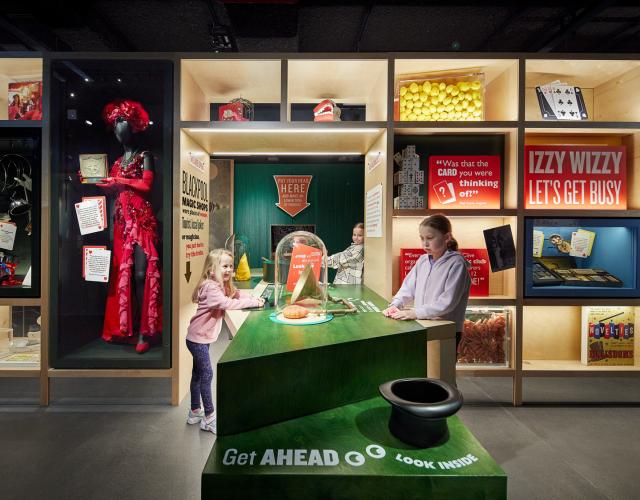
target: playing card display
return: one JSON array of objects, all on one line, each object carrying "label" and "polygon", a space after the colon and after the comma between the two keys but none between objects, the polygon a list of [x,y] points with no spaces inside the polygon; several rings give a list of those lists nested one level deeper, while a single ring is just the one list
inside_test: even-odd
[{"label": "playing card display", "polygon": [[542,118],[546,120],[587,120],[588,117],[584,100],[581,89],[577,87],[556,80],[547,84],[536,87],[536,93]]}]

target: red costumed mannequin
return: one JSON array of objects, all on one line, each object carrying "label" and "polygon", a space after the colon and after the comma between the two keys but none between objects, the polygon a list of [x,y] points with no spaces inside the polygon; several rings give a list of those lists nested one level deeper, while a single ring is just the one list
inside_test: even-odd
[{"label": "red costumed mannequin", "polygon": [[140,104],[134,101],[125,100],[108,103],[103,110],[103,118],[124,148],[124,155],[115,161],[107,178],[97,184],[115,195],[113,255],[102,337],[106,341],[136,344],[136,351],[142,354],[149,349],[151,341],[158,341],[162,332],[161,281],[157,243],[157,222],[149,199],[154,176],[152,154],[137,148],[134,134],[144,131],[149,124],[148,114]]}]

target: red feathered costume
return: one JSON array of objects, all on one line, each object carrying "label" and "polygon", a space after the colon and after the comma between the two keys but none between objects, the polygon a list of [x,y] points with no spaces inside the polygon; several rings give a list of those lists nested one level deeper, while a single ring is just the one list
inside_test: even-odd
[{"label": "red feathered costume", "polygon": [[[161,279],[158,254],[156,247],[158,240],[156,231],[157,223],[149,198],[154,175],[151,170],[144,171],[144,152],[136,154],[128,163],[123,164],[123,157],[117,158],[110,171],[110,177],[114,178],[114,185],[119,191],[115,204],[114,217],[114,240],[110,282],[106,305],[102,338],[106,341],[115,341],[135,344],[138,340],[137,333],[152,337],[159,337],[162,330],[161,289]],[[108,126],[112,128],[119,117],[125,118],[134,133],[144,131],[149,123],[148,114],[139,103],[126,100],[113,102],[106,105],[103,111],[103,117]],[[140,332],[133,332],[133,313],[131,295],[134,248],[136,244],[144,251],[147,259],[147,267],[140,316]]]}]

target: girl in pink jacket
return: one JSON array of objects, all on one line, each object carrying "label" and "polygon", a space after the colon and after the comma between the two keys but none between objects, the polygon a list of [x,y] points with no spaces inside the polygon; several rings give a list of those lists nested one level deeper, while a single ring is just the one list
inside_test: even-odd
[{"label": "girl in pink jacket", "polygon": [[[217,249],[210,252],[207,256],[201,276],[192,296],[192,301],[198,304],[196,312],[190,322],[186,339],[187,346],[193,357],[193,369],[190,387],[191,393],[191,404],[187,421],[188,425],[200,423],[201,430],[216,433],[216,418],[213,405],[211,387],[213,375],[208,346],[217,339],[221,329],[225,310],[260,307],[264,304],[264,299],[240,293],[232,284],[233,269],[233,254],[223,249]],[[201,399],[204,406],[204,411],[201,406]]]}]

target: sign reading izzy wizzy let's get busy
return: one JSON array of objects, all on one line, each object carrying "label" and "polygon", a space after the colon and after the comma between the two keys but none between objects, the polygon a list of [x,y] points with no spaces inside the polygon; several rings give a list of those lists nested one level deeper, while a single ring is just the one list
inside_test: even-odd
[{"label": "sign reading izzy wizzy let's get busy", "polygon": [[627,210],[627,184],[626,151],[625,146],[537,145],[525,147],[525,187],[525,208],[530,209],[594,209]]}]

